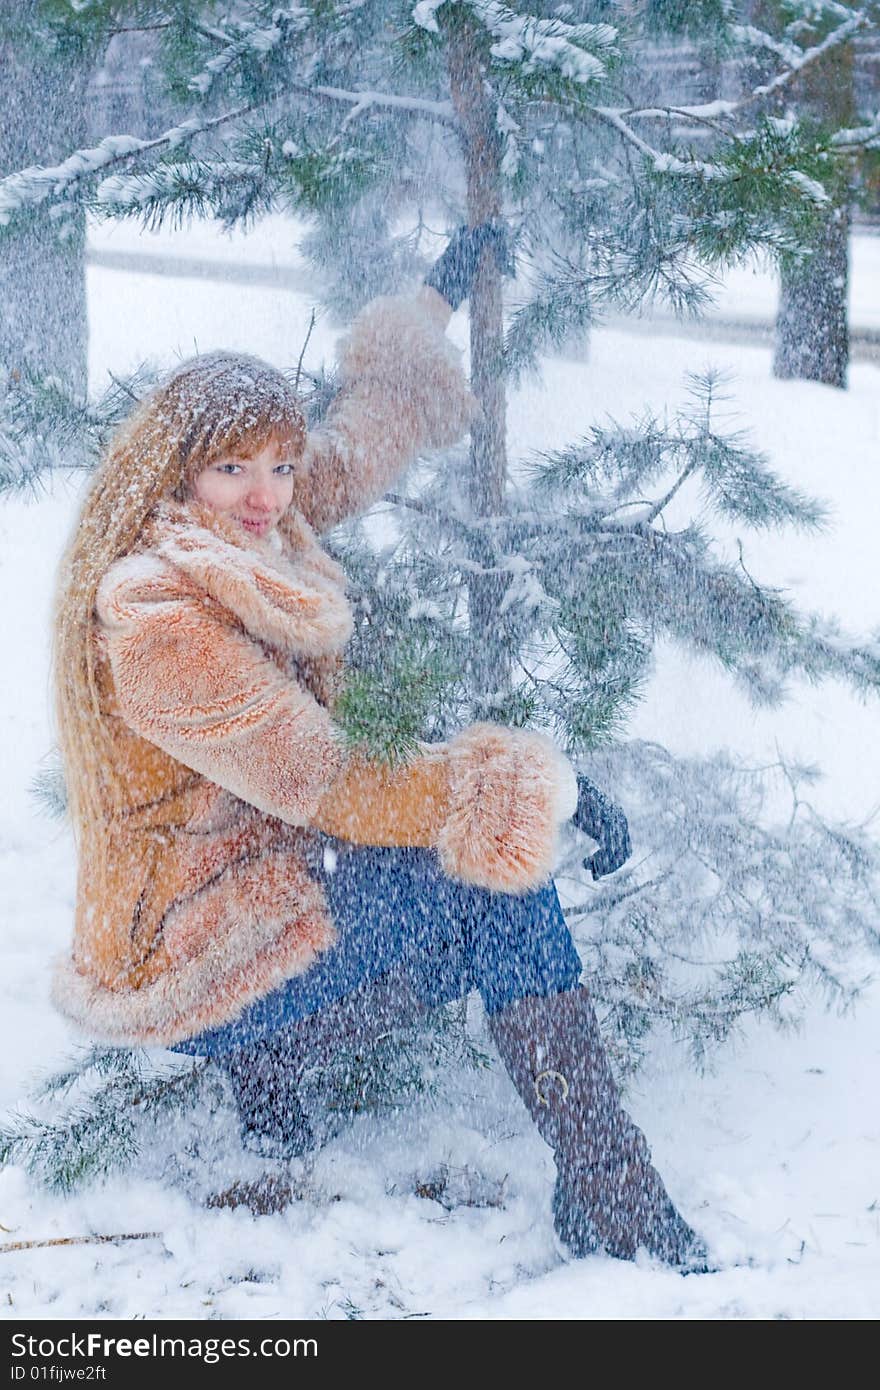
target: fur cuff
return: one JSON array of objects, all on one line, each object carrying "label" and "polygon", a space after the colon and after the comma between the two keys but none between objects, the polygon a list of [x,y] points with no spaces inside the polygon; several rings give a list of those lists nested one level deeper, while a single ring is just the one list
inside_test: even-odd
[{"label": "fur cuff", "polygon": [[426,449],[444,448],[458,441],[469,427],[479,408],[462,370],[461,353],[445,335],[444,313],[433,303],[431,297],[423,293],[419,296],[380,296],[369,302],[356,318],[348,334],[337,346],[341,381],[359,383],[373,415],[384,416],[393,428],[413,431],[411,453]]},{"label": "fur cuff", "polygon": [[558,824],[572,813],[576,799],[575,777],[567,760],[551,740],[539,734],[482,723],[471,726],[455,738],[449,747],[450,810],[436,844],[447,875],[495,891],[519,894],[535,889],[550,876],[556,859]]}]

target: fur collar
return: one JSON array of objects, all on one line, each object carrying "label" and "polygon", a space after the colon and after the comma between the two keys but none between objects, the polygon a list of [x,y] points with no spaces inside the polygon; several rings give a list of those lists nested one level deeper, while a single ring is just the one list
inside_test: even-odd
[{"label": "fur collar", "polygon": [[351,610],[344,591],[345,577],[341,568],[321,548],[313,531],[299,514],[292,511],[285,519],[285,534],[263,540],[250,536],[233,522],[224,519],[203,504],[194,502],[186,504],[167,503],[158,508],[144,533],[137,560],[152,553],[168,563],[235,616],[253,637],[295,657],[319,657],[340,653],[351,635],[353,623]]}]

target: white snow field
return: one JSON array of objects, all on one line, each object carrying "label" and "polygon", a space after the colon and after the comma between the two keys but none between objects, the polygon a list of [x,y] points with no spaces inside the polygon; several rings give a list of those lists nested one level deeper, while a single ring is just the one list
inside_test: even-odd
[{"label": "white snow field", "polygon": [[[701,1079],[673,1046],[659,1046],[627,1097],[675,1200],[709,1242],[719,1271],[686,1277],[651,1263],[561,1257],[550,1224],[552,1161],[501,1071],[450,1074],[439,1106],[416,1105],[396,1121],[361,1119],[295,1172],[303,1195],[279,1215],[205,1208],[208,1171],[217,1187],[256,1170],[238,1151],[231,1114],[203,1118],[199,1128],[166,1137],[178,1157],[166,1165],[161,1141],[135,1172],[69,1197],[49,1196],[15,1166],[0,1171],[0,1244],[103,1233],[155,1233],[120,1245],[79,1244],[0,1253],[0,1306],[4,1318],[373,1319],[869,1319],[880,1313],[880,1119],[877,1115],[880,989],[874,986],[848,1016],[827,1012],[817,999],[796,1033],[755,1021]],[[514,455],[571,440],[598,418],[681,401],[686,372],[710,363],[731,372],[729,406],[788,480],[828,502],[834,524],[821,536],[742,534],[748,569],[862,636],[880,626],[875,567],[880,478],[880,371],[870,364],[853,366],[849,391],[771,380],[769,350],[606,330],[595,332],[588,361],[548,360],[543,385],[526,384],[511,402],[510,441]],[[70,938],[76,864],[68,830],[44,816],[28,787],[52,745],[48,705],[49,612],[56,564],[76,505],[73,485],[59,481],[49,495],[0,503],[0,582],[7,670],[1,712],[4,797],[0,801],[3,968],[0,978],[0,1109],[24,1106],[30,1079],[59,1064],[77,1043],[47,1002],[50,960]],[[841,686],[794,684],[783,709],[755,713],[715,667],[668,647],[658,653],[654,681],[628,732],[689,754],[727,747],[755,762],[785,754],[820,763],[827,775],[812,797],[821,812],[862,823],[880,806],[880,705],[860,701]],[[111,270],[104,264],[89,271],[93,386],[149,357],[162,361],[223,345],[255,351],[285,366],[297,360],[310,312],[307,274],[297,289]],[[297,267],[295,228],[272,218],[244,243],[206,226],[153,238],[124,227],[94,233],[93,247]],[[880,322],[880,242],[857,252],[854,320]],[[448,1208],[415,1192],[444,1166],[472,1200]],[[324,321],[313,335],[308,359],[329,355],[338,329]],[[459,313],[450,331],[463,344],[467,319]]]}]

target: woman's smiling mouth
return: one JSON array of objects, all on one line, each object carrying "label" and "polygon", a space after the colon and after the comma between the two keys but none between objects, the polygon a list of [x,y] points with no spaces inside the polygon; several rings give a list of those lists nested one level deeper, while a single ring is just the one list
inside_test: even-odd
[{"label": "woman's smiling mouth", "polygon": [[256,520],[237,517],[236,521],[247,530],[259,535],[265,534],[271,526],[271,519],[267,518]]}]

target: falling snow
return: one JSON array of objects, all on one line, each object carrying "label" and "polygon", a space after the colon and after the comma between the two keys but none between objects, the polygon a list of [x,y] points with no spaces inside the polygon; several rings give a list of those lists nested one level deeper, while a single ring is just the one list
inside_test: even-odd
[{"label": "falling snow", "polygon": [[[0,20],[11,98],[0,164],[0,577],[7,634],[0,876],[4,902],[0,1031],[0,1304],[11,1318],[389,1319],[873,1318],[880,1265],[876,1153],[880,622],[875,591],[880,240],[870,179],[853,228],[838,170],[858,171],[880,139],[860,42],[869,12],[807,2],[756,17],[748,6],[696,7],[680,40],[654,30],[681,6],[521,6],[493,0],[148,6],[143,25],[91,0],[35,1],[14,43]],[[853,99],[836,107],[815,77],[851,69]],[[708,15],[715,56],[690,31]]]},{"label": "falling snow", "polygon": [[[682,1281],[672,1272],[597,1259],[565,1263],[554,1244],[549,1214],[552,1165],[503,1076],[452,1072],[439,1108],[415,1106],[399,1121],[363,1119],[290,1173],[295,1199],[282,1214],[255,1218],[245,1210],[204,1210],[205,1195],[227,1180],[255,1180],[267,1165],[239,1150],[230,1113],[198,1118],[176,1136],[173,1162],[158,1148],[157,1164],[67,1199],[43,1195],[15,1166],[0,1173],[0,1214],[6,1242],[114,1231],[156,1231],[156,1237],[129,1245],[27,1251],[2,1257],[0,1293],[16,1317],[313,1318],[429,1316],[453,1318],[871,1318],[879,1246],[871,1117],[877,1003],[872,992],[848,1019],[814,1008],[800,1033],[778,1037],[760,1023],[700,1082],[676,1054],[661,1048],[629,1097],[678,1202],[710,1239],[723,1267],[716,1275]],[[56,1066],[72,1042],[47,1000],[48,958],[67,943],[75,858],[67,834],[42,817],[27,789],[51,742],[45,691],[51,577],[76,499],[61,483],[38,503],[7,502],[0,516],[8,639],[18,652],[17,677],[5,700],[7,794],[0,816],[0,876],[7,905],[0,1094],[6,1107],[22,1104],[22,1039],[28,1075]],[[826,611],[846,609],[851,621],[868,629],[873,620],[871,479],[878,432],[876,367],[856,364],[848,397],[821,387],[772,383],[766,350],[714,342],[697,352],[735,372],[735,398],[785,474],[834,502],[835,529],[822,540],[773,536],[759,547],[763,572]],[[801,687],[783,712],[754,714],[710,666],[661,647],[655,676],[633,732],[688,754],[727,745],[750,759],[818,749],[826,775],[811,795],[823,812],[861,818],[874,810],[878,777],[873,712],[843,690]],[[147,353],[167,361],[189,347],[237,346],[283,362],[308,318],[307,297],[227,285],[220,304],[212,284],[93,269],[90,273],[92,380]],[[608,329],[595,334],[590,369],[595,399],[617,415],[675,398],[695,344]],[[546,386],[521,388],[512,401],[511,428],[521,449],[568,439],[582,421],[577,386],[584,368],[564,357],[547,363]],[[154,250],[201,255],[219,267],[244,255],[244,245],[196,227],[189,233],[148,239]],[[857,245],[857,302],[880,322],[880,262],[873,242]],[[767,314],[773,283],[749,273],[728,289],[731,300]],[[272,222],[248,240],[248,255],[271,257],[284,239]],[[138,246],[136,233],[96,233],[94,245]],[[332,349],[332,329],[320,328],[319,352]],[[134,342],[126,326],[151,324]],[[21,599],[21,574],[30,575],[26,602]]]}]

